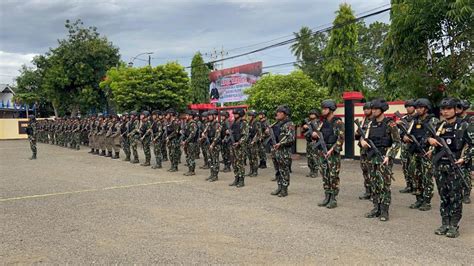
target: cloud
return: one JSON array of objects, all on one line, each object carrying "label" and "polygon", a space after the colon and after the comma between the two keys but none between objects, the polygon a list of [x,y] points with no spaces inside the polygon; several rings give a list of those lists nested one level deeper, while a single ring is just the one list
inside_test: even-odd
[{"label": "cloud", "polygon": [[13,84],[14,77],[16,77],[19,73],[18,71],[21,67],[23,65],[31,66],[31,61],[36,54],[25,54],[11,53],[0,51],[0,84]]}]

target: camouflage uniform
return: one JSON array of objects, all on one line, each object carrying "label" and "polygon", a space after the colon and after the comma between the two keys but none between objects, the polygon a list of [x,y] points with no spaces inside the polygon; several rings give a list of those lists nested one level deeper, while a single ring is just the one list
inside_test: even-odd
[{"label": "camouflage uniform", "polygon": [[[465,177],[467,181],[468,186],[464,188],[463,195],[463,203],[465,204],[469,204],[471,203],[470,194],[471,196],[472,186],[472,152],[471,154],[468,158],[465,169]],[[468,135],[472,141],[474,137],[474,116],[466,115],[463,117],[460,116],[461,120],[469,124],[468,131]]]},{"label": "camouflage uniform", "polygon": [[32,151],[32,157],[29,159],[36,159],[37,155],[37,148],[36,144],[37,138],[37,124],[36,120],[33,115],[32,117],[30,114],[29,121],[26,131],[27,131],[27,133],[29,142],[31,151]]},{"label": "camouflage uniform", "polygon": [[126,157],[123,161],[130,161],[131,154],[130,145],[130,140],[128,136],[131,130],[132,122],[128,119],[127,115],[125,115],[122,121],[121,128],[120,127],[121,136],[120,134],[121,140],[121,146],[124,152]]},{"label": "camouflage uniform", "polygon": [[313,131],[318,128],[320,123],[317,119],[311,120],[308,119],[306,122],[307,126],[312,128],[312,130],[302,130],[305,134],[306,144],[306,152],[308,168],[310,169],[310,173],[306,176],[309,177],[314,178],[318,176],[318,172],[320,171],[320,153],[316,146],[315,145],[314,139],[307,133]]},{"label": "camouflage uniform", "polygon": [[198,127],[196,121],[195,121],[191,119],[191,120],[187,122],[187,125],[185,131],[184,147],[186,151],[186,160],[188,167],[188,173],[184,174],[186,175],[194,175],[195,173],[195,168],[196,162],[195,164],[196,149],[198,149],[198,130],[199,132]]},{"label": "camouflage uniform", "polygon": [[[153,124],[152,126],[153,138],[152,142],[155,159],[156,162],[154,166],[151,167],[154,169],[158,169],[162,168],[162,148],[164,140],[163,139],[163,128],[162,123],[158,118]],[[158,112],[155,114],[160,115],[162,114]]]},{"label": "camouflage uniform", "polygon": [[[412,156],[410,154],[408,149],[409,145],[407,143],[403,142],[401,144],[401,149],[400,158],[402,166],[402,170],[404,175],[404,177],[406,184],[406,188],[402,190],[399,191],[402,193],[409,193],[413,192],[414,184],[409,168]],[[410,124],[413,120],[413,116],[409,115],[407,115],[403,116],[404,121],[405,119]]]},{"label": "camouflage uniform", "polygon": [[[222,128],[219,122],[215,120],[209,122],[208,126],[203,133],[205,139],[204,142],[210,143],[209,148],[209,160],[208,164],[210,168],[210,176],[206,180],[213,182],[218,180],[219,166],[220,168],[219,158],[219,154],[221,147],[220,148],[221,142],[221,132]],[[210,112],[216,116],[217,116],[217,112]]]},{"label": "camouflage uniform", "polygon": [[134,163],[139,163],[139,159],[137,147],[140,142],[140,131],[139,133],[140,125],[141,121],[136,118],[131,121],[131,129],[129,135],[128,133],[131,148],[133,156],[133,158],[130,162],[136,164]]},{"label": "camouflage uniform", "polygon": [[150,148],[151,142],[151,133],[152,129],[151,128],[151,124],[149,120],[149,115],[147,111],[142,112],[145,116],[145,118],[141,120],[140,129],[139,128],[140,134],[140,141],[142,145],[144,154],[145,156],[145,162],[140,165],[142,166],[150,166],[151,156],[151,152]]},{"label": "camouflage uniform", "polygon": [[166,127],[167,135],[167,144],[169,152],[169,159],[171,164],[171,168],[167,171],[174,172],[178,171],[179,158],[180,150],[179,136],[180,126],[179,122],[176,118],[171,120],[170,121]]},{"label": "camouflage uniform", "polygon": [[232,132],[231,133],[235,143],[233,143],[231,149],[234,172],[235,177],[234,182],[229,185],[233,186],[242,187],[246,184],[244,183],[245,175],[245,171],[244,160],[246,147],[245,146],[247,142],[248,138],[248,134],[249,130],[247,121],[243,119],[244,111],[241,112],[241,117],[234,121],[230,127]]},{"label": "camouflage uniform", "polygon": [[[231,145],[228,141],[228,138],[226,138],[226,131],[230,128],[230,124],[227,117],[228,117],[228,112],[223,112],[226,114],[221,122],[221,137],[223,141],[222,142],[221,148],[222,158],[224,166],[223,172],[230,172],[231,170]],[[223,117],[223,115],[221,112],[221,117]]]},{"label": "camouflage uniform", "polygon": [[[359,143],[360,151],[360,165],[362,172],[364,180],[364,183],[365,193],[358,198],[361,199],[370,199],[371,197],[371,190],[370,169],[370,160],[368,159],[367,152],[366,150],[361,148]],[[363,130],[366,131],[371,120],[367,117],[364,117],[364,118],[361,124]],[[355,135],[357,141],[361,137],[358,131]]]},{"label": "camouflage uniform", "polygon": [[259,112],[259,116],[262,115],[262,118],[259,120],[260,124],[260,128],[261,130],[260,135],[261,137],[259,141],[258,154],[260,161],[259,168],[263,169],[267,168],[266,161],[266,150],[265,139],[264,141],[265,136],[264,132],[268,127],[269,125],[266,119],[264,111],[260,111],[262,112]]},{"label": "camouflage uniform", "polygon": [[[199,142],[204,161],[204,165],[201,167],[199,168],[204,169],[209,169],[209,163],[208,165],[209,159],[209,142]],[[206,118],[206,120],[205,120],[201,122],[200,131],[203,132],[204,132],[205,128],[208,127],[209,123],[207,120],[207,117],[208,112],[204,112],[202,115],[203,118]]]},{"label": "camouflage uniform", "polygon": [[250,174],[249,172],[248,176],[257,176],[258,174],[258,167],[259,169],[258,160],[259,160],[258,155],[258,150],[260,145],[261,133],[261,125],[259,121],[257,121],[255,117],[256,113],[254,112],[253,111],[254,117],[249,123],[249,135],[247,145],[247,154],[249,162],[250,170]]}]

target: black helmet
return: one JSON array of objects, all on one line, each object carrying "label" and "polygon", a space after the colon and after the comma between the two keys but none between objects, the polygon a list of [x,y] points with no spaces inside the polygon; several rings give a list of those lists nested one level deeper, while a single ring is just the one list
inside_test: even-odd
[{"label": "black helmet", "polygon": [[432,105],[430,101],[428,99],[424,98],[420,98],[415,101],[415,107],[424,107],[428,109],[429,110],[433,109],[432,108]]},{"label": "black helmet", "polygon": [[283,105],[279,106],[276,110],[277,114],[278,112],[282,112],[289,116],[291,115],[291,111],[289,107],[285,105]]},{"label": "black helmet", "polygon": [[229,113],[226,111],[220,111],[220,115],[222,116],[229,117]]},{"label": "black helmet", "polygon": [[457,99],[456,99],[449,97],[442,99],[442,100],[439,105],[441,109],[448,108],[454,108],[456,107],[458,103]]},{"label": "black helmet", "polygon": [[208,113],[208,115],[218,115],[218,114],[217,110],[209,110]]},{"label": "black helmet", "polygon": [[142,113],[140,113],[146,117],[147,117],[151,114],[150,113],[149,111],[142,111]]},{"label": "black helmet", "polygon": [[208,112],[206,111],[200,114],[202,115],[199,116],[203,117],[207,117],[208,116]]},{"label": "black helmet", "polygon": [[153,112],[152,110],[152,115],[158,115],[156,116],[162,115],[162,112],[159,110],[154,110]]},{"label": "black helmet", "polygon": [[379,109],[383,112],[387,111],[389,108],[389,106],[385,99],[376,99],[371,102],[372,107],[370,108],[375,109]]},{"label": "black helmet", "polygon": [[322,101],[321,106],[321,108],[328,108],[332,111],[335,111],[337,107],[336,104],[337,103],[333,100],[330,99]]},{"label": "black helmet", "polygon": [[139,114],[135,111],[131,111],[130,114],[132,116],[136,116]]},{"label": "black helmet", "polygon": [[459,100],[458,103],[457,107],[461,109],[466,110],[470,108],[471,104],[468,100],[462,99],[464,100]]},{"label": "black helmet", "polygon": [[176,114],[176,113],[174,109],[170,108],[166,110],[165,114],[177,115]]},{"label": "black helmet", "polygon": [[407,100],[404,105],[405,108],[410,107],[416,107],[416,103],[415,100],[411,99],[409,100]]},{"label": "black helmet", "polygon": [[121,115],[127,117],[128,117],[129,113],[128,115],[128,112],[125,112]]},{"label": "black helmet", "polygon": [[258,115],[265,115],[266,117],[266,111],[264,110],[262,110],[258,112]]},{"label": "black helmet", "polygon": [[233,113],[233,114],[237,114],[241,117],[243,117],[245,114],[245,110],[242,108],[238,108],[234,110]]},{"label": "black helmet", "polygon": [[320,116],[320,112],[316,109],[311,109],[308,114],[310,115],[313,114],[317,116]]},{"label": "black helmet", "polygon": [[257,115],[256,111],[252,110],[248,112],[247,115],[250,116],[255,117]]},{"label": "black helmet", "polygon": [[194,111],[192,110],[186,110],[185,113],[187,115],[189,115],[193,116],[194,115]]},{"label": "black helmet", "polygon": [[363,109],[363,110],[367,110],[372,108],[372,103],[370,102],[366,102],[365,104],[364,102]]}]

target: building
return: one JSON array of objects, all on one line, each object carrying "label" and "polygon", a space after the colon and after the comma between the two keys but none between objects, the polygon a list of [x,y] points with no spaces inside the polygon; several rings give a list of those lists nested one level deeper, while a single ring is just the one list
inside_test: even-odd
[{"label": "building", "polygon": [[0,84],[0,118],[15,118],[26,117],[27,107],[28,106],[15,103],[14,99],[15,93],[12,86],[8,84]]}]

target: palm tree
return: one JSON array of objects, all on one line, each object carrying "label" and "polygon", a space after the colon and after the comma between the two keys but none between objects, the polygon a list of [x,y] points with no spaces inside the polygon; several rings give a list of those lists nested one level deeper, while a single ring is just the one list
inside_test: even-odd
[{"label": "palm tree", "polygon": [[305,55],[311,53],[312,47],[312,34],[313,36],[312,30],[308,27],[305,26],[301,28],[299,32],[295,32],[294,35],[296,39],[296,43],[292,44],[290,48],[292,52],[296,57],[298,61],[302,60],[302,59],[307,56]]}]

